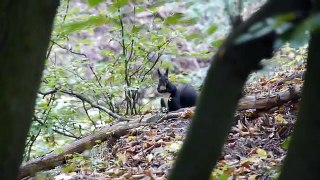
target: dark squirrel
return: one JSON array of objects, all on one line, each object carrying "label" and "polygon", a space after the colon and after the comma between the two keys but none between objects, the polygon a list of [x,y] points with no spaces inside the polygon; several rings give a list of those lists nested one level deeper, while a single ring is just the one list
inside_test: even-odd
[{"label": "dark squirrel", "polygon": [[165,109],[169,111],[174,111],[180,109],[180,108],[191,107],[196,105],[197,97],[198,96],[197,92],[192,86],[188,85],[182,85],[181,87],[177,88],[173,83],[169,81],[168,76],[168,70],[167,68],[165,74],[162,74],[158,68],[159,83],[157,89],[157,91],[163,95],[167,100],[163,98],[161,98],[161,104],[162,112],[164,108]]}]

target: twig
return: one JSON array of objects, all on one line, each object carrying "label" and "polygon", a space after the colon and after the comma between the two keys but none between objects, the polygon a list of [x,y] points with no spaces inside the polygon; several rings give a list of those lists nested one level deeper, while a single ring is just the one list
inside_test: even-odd
[{"label": "twig", "polygon": [[66,10],[63,18],[62,23],[64,23],[68,12],[70,0],[67,0]]},{"label": "twig", "polygon": [[119,121],[132,121],[133,119],[126,118],[119,115],[104,107],[99,105],[95,104],[85,97],[79,94],[72,92],[63,90],[59,90],[62,92],[66,94],[68,94],[77,98],[88,103],[89,104],[93,107],[105,112],[111,116],[115,118]]},{"label": "twig", "polygon": [[[59,134],[69,137],[77,139],[81,138],[76,136],[75,135],[69,134],[67,134],[61,131],[56,129],[52,129],[53,131]],[[38,118],[34,116],[35,121],[37,122],[42,126],[48,127],[47,126],[44,122],[41,122]]]},{"label": "twig", "polygon": [[[39,129],[38,133],[34,136],[32,136],[31,135],[30,140],[27,144],[28,144],[28,149],[26,157],[26,160],[29,161],[30,159],[31,149],[37,138],[37,136],[38,138],[40,134],[42,130],[43,129]],[[29,143],[30,142],[30,145]]]},{"label": "twig", "polygon": [[[146,76],[156,65],[160,59],[161,55],[162,56],[165,49],[166,48],[163,48],[163,47],[171,42],[171,39],[168,40],[164,43],[162,45],[158,46],[158,50],[161,51],[157,53],[157,58],[151,67],[152,68],[149,68],[142,76],[142,80],[141,78],[140,82],[143,82]],[[153,58],[155,54],[151,57]],[[161,49],[162,47],[163,49]]]},{"label": "twig", "polygon": [[162,53],[158,53],[157,59],[155,61],[151,67],[151,68],[148,69],[143,75],[140,81],[141,82],[143,82],[144,81],[147,74],[153,69],[160,59],[160,58],[162,55]]},{"label": "twig", "polygon": [[[114,108],[113,103],[112,105],[112,100],[109,94],[107,92],[107,96],[104,92],[103,95],[106,100],[108,104],[111,109],[111,110],[113,113],[115,109]],[[90,63],[88,65],[90,70],[93,74],[100,87],[100,88],[104,88],[104,87],[100,81],[100,79],[94,70]]]},{"label": "twig", "polygon": [[89,120],[89,122],[90,120],[96,130],[96,127],[97,129],[96,124],[91,118],[88,112],[88,110],[85,105],[85,103],[86,102],[82,101],[83,105],[83,107],[87,116]]},{"label": "twig", "polygon": [[66,50],[71,53],[76,55],[85,56],[83,57],[87,58],[87,55],[83,53],[73,51],[72,48],[68,48],[61,45],[52,40],[49,41],[56,45],[62,49]]},{"label": "twig", "polygon": [[[121,44],[123,53],[122,51],[122,53],[125,58],[127,58],[126,55],[125,39],[124,36],[124,25],[122,19],[121,12],[120,14],[120,9],[118,9],[119,15],[119,19],[121,27],[121,32],[122,42]],[[125,81],[128,87],[130,86],[130,83],[128,77],[128,65],[129,59],[125,59]]]}]

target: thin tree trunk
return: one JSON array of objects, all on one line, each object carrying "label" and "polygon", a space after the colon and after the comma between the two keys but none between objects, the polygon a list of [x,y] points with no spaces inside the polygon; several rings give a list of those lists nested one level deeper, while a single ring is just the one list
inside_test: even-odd
[{"label": "thin tree trunk", "polygon": [[2,0],[0,3],[0,83],[0,124],[0,180],[12,180],[16,179],[19,167],[21,163],[27,134],[31,123],[31,120],[34,109],[36,96],[44,66],[44,62],[52,28],[53,20],[59,1],[57,0],[42,0],[44,1],[32,0],[25,1],[19,0],[15,1],[11,0]]},{"label": "thin tree trunk", "polygon": [[264,58],[270,58],[273,51],[274,43],[278,36],[274,31],[248,41],[238,44],[235,42],[253,26],[269,17],[290,12],[296,12],[298,16],[293,23],[299,23],[309,11],[311,2],[304,0],[269,0],[259,11],[244,23],[239,26],[226,40],[217,53],[214,58],[213,63],[208,72],[197,106],[195,116],[192,122],[185,141],[177,159],[169,179],[174,180],[208,179],[213,168],[219,157],[226,137],[232,124],[232,121],[243,86],[250,72],[259,68],[259,62]]},{"label": "thin tree trunk", "polygon": [[[318,27],[316,31],[312,32],[309,47],[306,72],[305,77],[305,81],[302,93],[302,99],[298,117],[290,144],[288,152],[280,178],[281,179],[306,179],[311,180],[316,179],[320,179],[320,104],[320,70],[319,72],[320,64],[320,28]],[[320,13],[320,2],[315,0],[316,12]]]}]

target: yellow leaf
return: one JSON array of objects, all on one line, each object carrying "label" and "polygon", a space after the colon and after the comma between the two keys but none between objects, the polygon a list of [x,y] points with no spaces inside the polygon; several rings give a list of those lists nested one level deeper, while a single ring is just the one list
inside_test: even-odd
[{"label": "yellow leaf", "polygon": [[127,140],[128,138],[128,141],[131,141],[136,140],[136,136],[128,136]]},{"label": "yellow leaf", "polygon": [[257,175],[250,175],[248,178],[248,180],[253,180],[257,179]]},{"label": "yellow leaf", "polygon": [[300,61],[304,59],[305,58],[301,55],[297,55],[296,58],[297,61]]},{"label": "yellow leaf", "polygon": [[257,154],[262,158],[267,158],[267,152],[264,150],[260,148],[259,147],[256,151]]},{"label": "yellow leaf", "polygon": [[167,146],[167,150],[171,152],[178,152],[180,149],[182,145],[182,142],[179,141],[179,142],[172,143],[168,148]]},{"label": "yellow leaf", "polygon": [[118,155],[117,163],[122,166],[122,165],[126,163],[127,159],[128,158],[124,155],[126,154],[122,154]]},{"label": "yellow leaf", "polygon": [[281,114],[278,114],[275,118],[279,123],[286,124],[288,123],[283,117]]},{"label": "yellow leaf", "polygon": [[242,165],[246,164],[250,164],[251,163],[249,159],[243,159],[245,160],[241,160],[240,163]]},{"label": "yellow leaf", "polygon": [[269,83],[274,83],[280,81],[280,78],[273,78],[269,80]]}]

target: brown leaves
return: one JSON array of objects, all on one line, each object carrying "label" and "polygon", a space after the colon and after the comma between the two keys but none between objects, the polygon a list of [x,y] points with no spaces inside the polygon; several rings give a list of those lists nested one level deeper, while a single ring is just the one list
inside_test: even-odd
[{"label": "brown leaves", "polygon": [[[176,121],[165,121],[162,123],[142,128],[135,129],[127,135],[120,138],[116,144],[111,149],[104,147],[102,151],[99,154],[108,154],[108,157],[104,157],[108,167],[104,172],[98,173],[100,177],[109,178],[132,179],[141,179],[145,178],[152,179],[162,179],[166,176],[171,165],[175,158],[175,156],[182,144],[182,138],[184,135],[189,121],[174,120]],[[186,112],[186,117],[193,113],[190,112]],[[111,154],[107,153],[110,151],[114,152]],[[93,171],[92,173],[96,175],[98,174]],[[97,153],[96,156],[99,156]]]},{"label": "brown leaves", "polygon": [[[267,179],[275,177],[277,174],[277,170],[280,166],[282,161],[286,154],[286,149],[282,148],[287,146],[288,142],[286,140],[291,133],[293,128],[297,113],[297,102],[287,102],[278,107],[274,107],[266,111],[251,109],[238,112],[237,116],[238,118],[229,134],[223,153],[223,157],[219,162],[215,169],[232,169],[232,171],[223,171],[223,173],[218,174],[216,173],[214,177],[219,177],[226,175],[229,177],[235,177],[238,179]],[[250,86],[246,89],[251,89],[251,93],[252,93],[258,96],[264,96],[266,89],[270,89],[270,87],[283,79],[277,77],[270,80],[262,79],[253,85]],[[282,90],[288,87],[287,83],[282,83],[281,86],[274,87],[274,91]],[[300,80],[294,78],[289,81],[295,84],[303,82]]]},{"label": "brown leaves", "polygon": [[[285,157],[288,144],[287,138],[291,134],[296,117],[298,106],[298,102],[289,102],[273,107],[268,110],[263,110],[250,109],[237,112],[236,118],[230,131],[220,159],[212,173],[211,179],[261,179],[269,179],[275,177],[283,159]],[[111,147],[105,147],[104,142],[92,149],[91,166],[91,171],[79,166],[79,174],[73,175],[79,178],[86,177],[97,179],[164,179],[168,176],[168,171],[172,165],[180,148],[190,121],[185,121],[185,119],[191,119],[194,114],[194,108],[186,108],[181,111],[173,113],[156,124],[145,127],[133,129],[126,135],[122,137]],[[261,79],[247,87],[251,94],[258,96],[268,96],[273,93],[287,88],[292,84],[302,83],[301,79],[294,78],[284,81],[282,80],[288,76],[282,75],[269,80],[265,79]],[[60,175],[66,177],[72,173]],[[206,138],[210,141],[210,137],[200,137]]]},{"label": "brown leaves", "polygon": [[191,119],[192,118],[194,114],[194,110],[192,109],[187,109],[182,113],[181,118],[186,119]]}]

